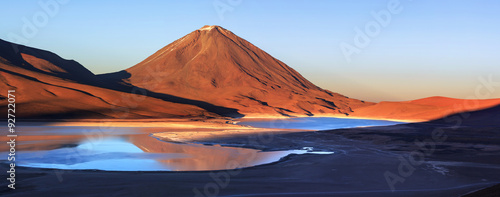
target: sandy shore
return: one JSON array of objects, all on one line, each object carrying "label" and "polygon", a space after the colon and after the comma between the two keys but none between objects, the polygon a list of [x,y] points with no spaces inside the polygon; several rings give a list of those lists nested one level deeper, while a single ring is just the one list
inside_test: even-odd
[{"label": "sandy shore", "polygon": [[[279,134],[295,132],[304,132],[310,130],[286,129],[278,129],[256,128],[248,126],[234,124],[234,121],[223,119],[199,120],[177,119],[153,119],[143,120],[139,119],[131,120],[117,120],[113,119],[105,120],[66,120],[59,122],[22,122],[18,124],[17,151],[27,151],[48,150],[75,145],[80,141],[84,140],[93,136],[102,136],[125,135],[121,133],[119,128],[130,128],[135,134],[150,134],[154,137],[165,141],[184,142],[201,142],[213,139],[230,137],[260,135],[265,134]],[[45,126],[65,128],[72,127],[85,127],[84,132],[72,133],[45,133],[45,129],[52,130]],[[6,141],[10,138],[6,136],[0,136],[0,141]],[[1,146],[0,151],[8,151],[9,146]]]},{"label": "sandy shore", "polygon": [[196,130],[173,131],[165,132],[152,133],[152,136],[161,139],[165,141],[184,142],[205,142],[222,138],[226,138],[243,136],[245,137],[259,135],[274,135],[287,133],[300,132],[306,132],[310,130],[286,129],[273,129],[255,128],[252,129],[228,129],[206,130],[202,131]]}]

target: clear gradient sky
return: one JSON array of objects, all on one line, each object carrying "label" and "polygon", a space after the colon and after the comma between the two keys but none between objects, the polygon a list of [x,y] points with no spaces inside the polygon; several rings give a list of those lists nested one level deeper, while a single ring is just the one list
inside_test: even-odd
[{"label": "clear gradient sky", "polygon": [[[67,59],[74,59],[97,74],[122,70],[134,65],[169,43],[205,25],[220,25],[254,44],[295,69],[318,86],[352,97],[370,101],[393,100],[408,100],[437,95],[460,98],[473,97],[482,77],[486,79],[490,76],[494,82],[500,82],[500,1],[472,0],[455,1],[451,0],[400,0],[399,13],[391,14],[391,21],[380,29],[379,33],[370,38],[370,43],[359,48],[359,54],[350,55],[351,60],[347,61],[341,49],[341,43],[353,45],[357,27],[364,31],[366,25],[377,20],[370,12],[386,10],[391,0],[316,1],[300,0],[243,0],[125,1],[72,0],[61,4],[57,12],[46,12],[40,4],[57,0],[27,0],[23,1],[2,1],[0,9],[0,38],[9,41],[17,41],[12,34],[23,37],[26,45],[54,52]],[[37,32],[27,37],[22,32],[27,20],[33,22],[34,15],[38,20]],[[495,87],[489,97],[500,98],[500,87]],[[222,13],[214,7],[214,3],[227,10]],[[41,12],[48,16],[45,21]]]}]

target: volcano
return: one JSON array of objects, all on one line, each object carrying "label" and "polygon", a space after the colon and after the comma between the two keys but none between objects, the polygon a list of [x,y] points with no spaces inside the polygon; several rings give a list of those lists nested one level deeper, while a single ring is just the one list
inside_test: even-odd
[{"label": "volcano", "polygon": [[[74,60],[66,60],[52,52],[16,44],[0,40],[0,88],[5,89],[15,89],[18,97],[16,103],[21,110],[17,115],[24,118],[157,118],[184,117],[247,117],[292,116],[308,116],[349,115],[357,108],[374,105],[371,103],[352,99],[337,93],[322,89],[306,79],[293,69],[242,38],[219,26],[204,26],[166,46],[138,64],[128,69],[114,73],[96,75]],[[0,104],[6,104],[7,97],[4,91],[0,96]]]},{"label": "volcano", "polygon": [[[486,109],[500,104],[500,99],[474,100],[457,99],[442,97],[432,97],[410,101],[372,103],[350,98],[318,87],[306,79],[293,69],[252,44],[220,26],[204,26],[171,43],[131,68],[117,72],[99,75],[94,74],[76,61],[65,59],[52,52],[8,42],[0,39],[0,90],[16,90],[16,105],[19,109],[16,117],[29,119],[104,118],[173,118],[252,117],[307,116],[345,116],[376,119],[392,119],[412,121],[425,121],[432,120],[456,113]],[[0,110],[7,110],[7,91],[1,91],[0,96]]]},{"label": "volcano", "polygon": [[204,26],[169,44],[133,67],[125,70],[127,74],[122,82],[154,92],[201,101],[224,107],[236,109],[247,117],[258,116],[305,116],[339,114],[349,115],[356,108],[372,105],[371,103],[349,98],[340,94],[325,90],[313,84],[289,66],[247,41],[239,37],[230,31],[219,26]]}]

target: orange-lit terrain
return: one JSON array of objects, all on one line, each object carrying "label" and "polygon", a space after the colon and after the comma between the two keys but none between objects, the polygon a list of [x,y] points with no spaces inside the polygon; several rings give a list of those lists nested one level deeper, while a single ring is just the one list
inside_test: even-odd
[{"label": "orange-lit terrain", "polygon": [[[167,45],[141,62],[127,69],[111,73],[96,75],[74,60],[66,60],[51,52],[20,45],[0,40],[0,111],[7,111],[8,97],[6,90],[15,90],[17,142],[16,148],[21,154],[18,170],[19,189],[13,193],[2,188],[0,194],[16,196],[53,196],[54,191],[58,194],[137,196],[197,196],[200,188],[207,195],[207,184],[218,188],[223,196],[374,196],[457,196],[499,183],[500,148],[499,117],[500,99],[470,100],[436,96],[408,101],[384,101],[377,103],[352,98],[318,87],[292,68],[230,31],[219,26],[204,26]],[[341,119],[341,127],[323,129],[289,128],[278,123],[303,121],[311,127],[318,123],[312,119]],[[140,168],[145,161],[170,166],[151,170]],[[377,121],[377,125],[356,125],[348,120]],[[269,126],[251,126],[244,121],[260,121]],[[393,173],[392,178],[400,176],[395,183],[387,179],[387,172]],[[273,157],[274,152],[300,151]],[[130,167],[132,172],[113,168],[123,166]],[[4,136],[0,136],[1,141],[9,141],[12,137]],[[12,148],[4,145],[0,151],[7,152]],[[403,168],[416,171],[402,173]],[[389,186],[397,185],[396,193]]]},{"label": "orange-lit terrain", "polygon": [[385,119],[413,121],[419,122],[437,119],[452,114],[489,108],[500,104],[500,99],[487,99],[483,100],[473,99],[458,99],[443,97],[430,97],[416,100],[397,102],[384,101],[373,105],[357,109],[352,115],[353,117],[379,119]]}]

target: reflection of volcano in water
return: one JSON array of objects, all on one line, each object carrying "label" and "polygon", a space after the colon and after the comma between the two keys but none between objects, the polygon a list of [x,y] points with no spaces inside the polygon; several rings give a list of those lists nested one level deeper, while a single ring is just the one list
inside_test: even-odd
[{"label": "reflection of volcano in water", "polygon": [[89,141],[89,140],[80,141],[76,147],[60,148],[46,151],[24,152],[18,152],[23,159],[19,166],[64,169],[74,169],[83,170],[92,169],[114,171],[188,171],[219,170],[240,168],[247,167],[269,163],[276,161],[285,156],[293,153],[298,154],[306,153],[308,151],[302,150],[263,152],[254,149],[213,146],[208,146],[197,144],[181,144],[165,142],[146,135],[132,135],[125,137],[109,137],[102,139]]},{"label": "reflection of volcano in water", "polygon": [[160,162],[167,165],[169,169],[177,171],[189,171],[212,170],[233,169],[247,167],[269,163],[276,161],[289,154],[295,153],[298,154],[306,152],[304,151],[282,151],[262,152],[259,150],[245,148],[241,148],[214,146],[209,146],[197,144],[181,144],[164,142],[149,136],[141,135],[134,135],[129,138],[130,142],[146,152],[153,153],[178,153],[185,154],[186,157],[176,158],[156,159]]}]

